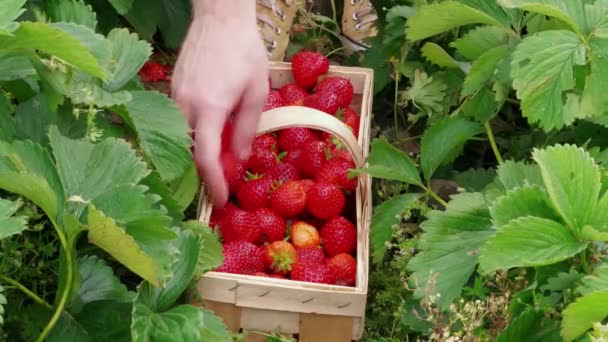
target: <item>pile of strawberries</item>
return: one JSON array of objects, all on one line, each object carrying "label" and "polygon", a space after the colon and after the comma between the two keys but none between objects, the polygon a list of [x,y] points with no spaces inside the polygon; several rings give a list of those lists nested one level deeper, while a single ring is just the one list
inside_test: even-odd
[{"label": "pile of strawberries", "polygon": [[[319,283],[352,286],[356,283],[357,265],[356,258],[357,237],[355,203],[356,178],[348,177],[348,171],[355,168],[352,157],[336,138],[330,134],[301,127],[289,128],[256,137],[253,143],[251,155],[247,160],[239,161],[230,157],[228,145],[231,127],[229,122],[224,129],[222,161],[231,196],[230,202],[223,209],[213,209],[210,226],[219,231],[224,245],[224,262],[216,271]],[[314,52],[300,51],[292,58],[292,70],[295,81],[269,93],[265,110],[285,105],[300,105],[316,108],[330,115],[337,115],[358,135],[359,117],[349,107],[353,97],[353,87],[349,80],[339,77],[321,77],[328,72],[329,62],[324,56]]]}]

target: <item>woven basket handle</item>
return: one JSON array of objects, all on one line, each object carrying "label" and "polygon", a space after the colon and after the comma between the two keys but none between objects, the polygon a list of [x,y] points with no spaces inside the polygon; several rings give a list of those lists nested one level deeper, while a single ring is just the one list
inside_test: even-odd
[{"label": "woven basket handle", "polygon": [[258,125],[257,133],[262,134],[271,132],[277,130],[294,127],[304,127],[323,131],[334,135],[340,139],[346,146],[353,158],[355,165],[359,168],[363,166],[365,161],[362,150],[356,138],[348,126],[335,117],[319,110],[301,106],[287,106],[285,107],[279,107],[262,113]]}]

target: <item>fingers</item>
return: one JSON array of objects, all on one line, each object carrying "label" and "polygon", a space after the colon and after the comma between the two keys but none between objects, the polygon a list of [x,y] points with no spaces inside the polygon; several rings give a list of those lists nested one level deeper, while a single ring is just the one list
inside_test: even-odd
[{"label": "fingers", "polygon": [[222,130],[226,115],[223,113],[215,113],[212,115],[206,115],[204,119],[197,120],[195,131],[196,135],[194,151],[194,158],[201,175],[205,182],[206,186],[210,191],[215,206],[222,208],[228,199],[228,189],[225,178],[222,165],[220,161],[221,139],[219,132]]},{"label": "fingers", "polygon": [[257,77],[251,81],[245,89],[241,100],[235,114],[235,120],[232,146],[234,153],[238,155],[241,159],[246,159],[249,155],[252,143],[255,136],[259,119],[268,94],[268,85],[267,76],[261,78]]}]

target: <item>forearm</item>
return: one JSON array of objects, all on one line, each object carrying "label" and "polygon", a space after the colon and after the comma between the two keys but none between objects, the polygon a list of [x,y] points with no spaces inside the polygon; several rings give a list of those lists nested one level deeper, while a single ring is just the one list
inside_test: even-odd
[{"label": "forearm", "polygon": [[207,16],[213,16],[223,18],[240,18],[241,20],[245,20],[255,22],[256,12],[256,2],[253,0],[191,0],[192,2],[194,17]]}]

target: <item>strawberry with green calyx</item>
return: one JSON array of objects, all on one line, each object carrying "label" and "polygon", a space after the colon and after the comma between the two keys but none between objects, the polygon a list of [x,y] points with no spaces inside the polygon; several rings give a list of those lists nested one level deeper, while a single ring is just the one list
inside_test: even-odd
[{"label": "strawberry with green calyx", "polygon": [[334,94],[338,97],[338,103],[341,108],[345,108],[349,106],[353,99],[354,95],[354,91],[352,83],[347,79],[342,77],[336,76],[327,77],[318,83],[314,90],[314,93],[317,94],[327,93]]},{"label": "strawberry with green calyx", "polygon": [[257,244],[261,245],[265,243],[271,243],[275,241],[283,240],[286,234],[287,224],[285,220],[279,215],[270,208],[260,208],[253,213],[257,216],[257,220],[261,230],[261,234],[259,238],[256,242]]},{"label": "strawberry with green calyx", "polygon": [[261,208],[266,207],[271,188],[273,184],[273,179],[270,178],[252,174],[248,172],[246,174],[246,180],[238,189],[236,195],[239,203],[242,208],[248,211],[252,211]]},{"label": "strawberry with green calyx", "polygon": [[264,270],[263,254],[261,248],[247,241],[235,241],[224,244],[223,248],[224,258],[222,265],[216,270],[219,272],[224,272],[238,274],[253,275]]},{"label": "strawberry with green calyx", "polygon": [[247,168],[254,173],[263,174],[271,168],[276,165],[280,163],[281,159],[285,156],[285,153],[276,154],[274,147],[270,149],[264,148],[263,147],[257,148],[254,147],[250,156],[246,163]]},{"label": "strawberry with green calyx", "polygon": [[313,94],[309,96],[304,99],[302,104],[303,106],[319,110],[326,113],[330,115],[335,115],[339,108],[339,100],[337,95],[332,93],[321,93],[317,94]]},{"label": "strawberry with green calyx", "polygon": [[319,77],[329,71],[329,60],[323,55],[317,52],[302,50],[293,55],[291,60],[292,72],[294,79],[299,86],[308,89],[314,87]]},{"label": "strawberry with green calyx", "polygon": [[303,150],[300,148],[296,149],[294,149],[286,152],[285,157],[281,160],[285,163],[288,163],[293,165],[299,170],[303,169],[302,168],[303,162]]},{"label": "strawberry with green calyx", "polygon": [[287,105],[286,101],[283,98],[279,91],[272,89],[270,89],[265,103],[263,109],[263,111],[267,111],[275,108],[282,107]]},{"label": "strawberry with green calyx", "polygon": [[349,254],[355,251],[357,242],[357,232],[355,226],[347,219],[341,216],[337,216],[326,222],[322,227],[320,232],[321,242],[326,255],[332,257],[341,253],[347,253]]},{"label": "strawberry with green calyx", "polygon": [[347,108],[342,108],[337,111],[336,117],[349,126],[355,137],[358,138],[360,123],[360,118],[351,108],[345,107]]},{"label": "strawberry with green calyx", "polygon": [[310,129],[303,127],[295,127],[291,128],[287,128],[280,131],[278,135],[278,145],[281,150],[285,151],[289,151],[302,148],[306,144],[313,141],[316,141],[317,139],[316,135]]},{"label": "strawberry with green calyx", "polygon": [[237,208],[232,210],[228,213],[220,226],[220,229],[224,242],[239,241],[245,241],[253,243],[259,239],[261,234],[261,228],[258,222],[257,216],[253,213]]},{"label": "strawberry with green calyx", "polygon": [[337,185],[346,191],[352,191],[356,190],[357,184],[357,177],[349,178],[349,171],[356,168],[354,162],[344,159],[345,158],[334,157],[325,162],[319,170],[315,177],[316,182],[326,182]]},{"label": "strawberry with green calyx", "polygon": [[305,145],[303,149],[302,160],[301,159],[302,164],[300,170],[303,177],[308,178],[314,179],[316,176],[319,170],[327,160],[326,150],[327,144],[323,142],[319,141],[312,141]]},{"label": "strawberry with green calyx", "polygon": [[286,162],[282,162],[270,168],[266,173],[266,177],[272,180],[276,183],[279,184],[300,179],[300,173],[297,168],[297,167],[291,164]]},{"label": "strawberry with green calyx", "polygon": [[297,221],[292,224],[290,231],[290,237],[293,245],[298,249],[303,248],[311,248],[318,247],[320,243],[320,236],[318,230],[313,226],[303,221]]},{"label": "strawberry with green calyx", "polygon": [[327,265],[336,277],[336,285],[352,286],[356,284],[357,265],[356,260],[349,254],[345,253],[341,253],[334,256],[327,261]]},{"label": "strawberry with green calyx", "polygon": [[315,263],[309,262],[307,263],[297,263],[292,266],[291,275],[292,280],[324,284],[328,284],[332,285],[336,283],[336,278],[333,273],[325,263]]},{"label": "strawberry with green calyx", "polygon": [[300,183],[296,181],[292,181],[281,184],[271,195],[269,201],[270,207],[278,214],[285,218],[291,218],[301,213],[306,208],[306,192]]},{"label": "strawberry with green calyx", "polygon": [[297,254],[297,263],[305,263],[310,262],[317,263],[321,263],[325,262],[325,256],[321,248],[317,247],[312,247],[308,248],[302,248],[296,250]]},{"label": "strawberry with green calyx", "polygon": [[148,60],[141,68],[138,73],[143,82],[147,82],[149,83],[154,82],[165,81],[169,81],[170,79],[168,75],[170,70],[162,64],[156,61],[152,60]]},{"label": "strawberry with green calyx", "polygon": [[341,214],[344,209],[345,203],[345,197],[343,191],[336,185],[325,182],[316,182],[307,193],[307,210],[315,217],[322,220],[326,220],[332,218]]},{"label": "strawberry with green calyx", "polygon": [[285,101],[287,105],[301,105],[304,98],[308,96],[309,94],[305,89],[301,87],[296,83],[289,83],[280,88],[279,91]]},{"label": "strawberry with green calyx", "polygon": [[297,255],[296,250],[291,243],[284,241],[276,241],[264,247],[264,262],[266,267],[274,272],[274,273],[285,274],[291,270],[292,264],[296,262]]}]

